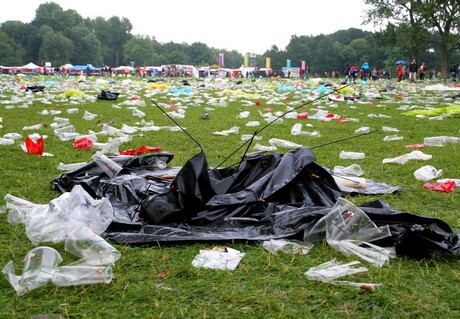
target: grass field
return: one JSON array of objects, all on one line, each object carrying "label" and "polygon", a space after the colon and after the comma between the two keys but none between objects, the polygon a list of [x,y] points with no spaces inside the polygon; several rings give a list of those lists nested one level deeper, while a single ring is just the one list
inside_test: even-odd
[{"label": "grass field", "polygon": [[[442,178],[460,178],[460,144],[448,144],[442,147],[426,147],[420,151],[433,156],[429,161],[409,161],[406,165],[382,164],[383,159],[396,157],[413,151],[405,145],[423,143],[425,136],[460,136],[460,120],[458,114],[435,119],[403,115],[410,110],[424,110],[458,105],[459,99],[446,98],[459,91],[425,90],[430,85],[454,88],[455,82],[400,83],[383,81],[351,86],[360,97],[354,101],[334,102],[313,92],[319,86],[313,81],[292,79],[244,81],[238,86],[235,80],[190,80],[190,87],[183,87],[179,79],[169,79],[153,84],[144,79],[116,79],[111,83],[97,83],[94,77],[81,84],[76,79],[48,78],[39,77],[19,80],[4,75],[0,80],[2,93],[0,99],[0,138],[9,132],[23,135],[14,144],[0,146],[0,197],[10,194],[38,204],[45,204],[60,195],[49,182],[62,172],[57,169],[59,163],[89,162],[95,150],[78,150],[72,146],[73,141],[62,141],[53,133],[56,117],[69,119],[78,133],[100,132],[104,123],[119,129],[125,124],[134,127],[143,121],[169,127],[175,125],[151,102],[151,98],[166,111],[183,110],[184,118],[175,120],[202,145],[210,166],[217,166],[242,145],[241,134],[251,134],[266,123],[260,113],[281,112],[301,106],[296,112],[315,114],[320,110],[356,120],[343,123],[310,119],[284,118],[281,124],[274,124],[262,130],[260,144],[267,145],[270,138],[283,139],[314,148],[318,164],[329,168],[359,163],[365,172],[364,177],[404,188],[408,191],[376,196],[362,195],[346,197],[356,206],[378,199],[386,201],[396,209],[442,219],[455,230],[460,230],[460,200],[458,190],[448,193],[424,189],[423,182],[415,180],[413,172],[426,164],[443,170]],[[335,258],[342,262],[352,261],[324,243],[316,244],[308,255],[271,254],[262,248],[259,242],[228,242],[220,243],[157,244],[150,246],[115,245],[122,255],[113,267],[114,277],[110,284],[57,287],[50,284],[18,297],[6,279],[0,279],[0,318],[36,319],[73,318],[450,318],[460,318],[460,260],[458,256],[443,255],[421,260],[399,257],[391,260],[390,265],[379,268],[367,265],[370,271],[344,278],[351,281],[382,283],[374,292],[310,281],[303,276],[308,269]],[[132,140],[121,145],[120,149],[138,149],[141,145],[158,146],[174,154],[172,166],[181,166],[200,149],[182,131],[162,130],[132,133]],[[16,267],[16,273],[21,274],[24,255],[34,247],[25,234],[23,225],[10,225],[5,214],[0,214],[0,265],[2,269],[11,259]],[[246,254],[234,272],[194,268],[191,263],[200,250],[224,244]],[[43,157],[25,153],[20,146],[26,136],[33,133],[45,134],[45,152],[54,155]],[[121,93],[117,101],[95,100],[102,88]],[[365,152],[365,160],[348,160],[339,158],[340,151]],[[291,135],[291,127],[300,122],[304,131],[317,131],[321,136]],[[41,243],[62,252],[65,264],[74,257],[64,252],[63,243]],[[44,93],[25,93],[20,86],[46,85]],[[63,92],[74,88],[87,94],[81,99],[65,97]],[[145,102],[145,106],[135,106],[146,115],[142,118],[132,114],[136,96]],[[378,132],[350,139],[364,126]],[[213,134],[236,126],[240,133],[226,136]],[[226,161],[224,166],[237,163],[245,147]],[[394,134],[402,136],[404,140],[384,142],[383,137]],[[158,87],[160,83],[180,91],[175,93]],[[262,124],[257,128],[245,126],[250,121],[258,121]],[[86,111],[96,115],[94,119],[86,120],[82,117]],[[22,128],[41,123],[41,128],[29,131]],[[383,132],[383,127],[398,128],[398,133]],[[239,113],[249,111],[249,118],[238,117]],[[97,142],[106,142],[109,136],[101,136]],[[200,119],[204,112],[209,114],[209,120]],[[72,108],[78,109],[78,113],[67,113]],[[192,93],[179,92],[191,87]],[[289,152],[284,148],[277,148],[280,153]]]}]

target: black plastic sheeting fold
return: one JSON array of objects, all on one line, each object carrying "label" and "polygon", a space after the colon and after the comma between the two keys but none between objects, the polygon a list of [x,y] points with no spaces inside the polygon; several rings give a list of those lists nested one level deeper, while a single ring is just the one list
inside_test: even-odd
[{"label": "black plastic sheeting fold", "polygon": [[[248,157],[237,167],[209,168],[203,151],[194,156],[182,167],[163,168],[174,156],[169,153],[158,153],[139,156],[109,157],[124,168],[117,177],[110,180],[94,161],[79,169],[59,175],[52,183],[62,192],[69,191],[78,183],[95,198],[108,197],[114,208],[114,220],[103,235],[113,243],[142,244],[167,242],[249,240],[253,241],[286,238],[303,239],[304,231],[310,228],[333,207],[338,198],[350,194],[339,187],[327,170],[315,163],[316,159],[310,148],[301,147],[285,154],[256,154]],[[378,201],[360,207],[378,226],[389,225],[392,236],[377,243],[383,246],[396,246],[396,254],[417,257],[430,256],[435,250],[456,254],[460,252],[459,234],[453,231],[446,223],[439,219],[396,210],[384,202]],[[370,194],[376,194],[380,188],[384,194],[389,189],[376,184],[370,187]],[[390,187],[393,191],[399,188]],[[364,188],[360,193],[366,193]]]}]

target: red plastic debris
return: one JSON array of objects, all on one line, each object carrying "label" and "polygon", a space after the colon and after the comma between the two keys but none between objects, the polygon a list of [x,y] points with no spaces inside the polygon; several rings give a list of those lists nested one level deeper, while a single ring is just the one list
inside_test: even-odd
[{"label": "red plastic debris", "polygon": [[349,119],[345,118],[344,119],[342,115],[340,115],[336,121],[336,123],[345,123],[349,122]]},{"label": "red plastic debris", "polygon": [[73,148],[74,147],[78,149],[90,149],[93,145],[93,141],[90,139],[86,137],[82,137],[84,138],[77,139],[73,144]]},{"label": "red plastic debris", "polygon": [[40,137],[36,142],[31,139],[27,136],[25,142],[26,148],[28,153],[31,154],[42,155],[44,150],[44,142],[43,137]]},{"label": "red plastic debris", "polygon": [[308,119],[308,114],[306,113],[300,113],[297,115],[297,119]]},{"label": "red plastic debris", "polygon": [[456,185],[454,181],[447,181],[443,183],[439,183],[427,182],[424,184],[424,188],[425,188],[437,191],[446,192],[453,192],[455,189]]},{"label": "red plastic debris", "polygon": [[255,102],[256,106],[260,106],[261,104],[260,100],[258,100]]},{"label": "red plastic debris", "polygon": [[405,146],[407,148],[424,148],[427,146],[424,144],[410,144]]},{"label": "red plastic debris", "polygon": [[123,150],[119,150],[119,153],[123,155],[133,155],[135,156],[140,155],[144,153],[151,152],[157,152],[161,150],[161,147],[157,146],[153,147],[145,146],[140,146],[139,149],[136,150],[132,149]]}]

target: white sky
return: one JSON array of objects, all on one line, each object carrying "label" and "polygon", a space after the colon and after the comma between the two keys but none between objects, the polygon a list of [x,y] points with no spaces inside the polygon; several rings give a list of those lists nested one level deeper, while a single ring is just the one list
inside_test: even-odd
[{"label": "white sky", "polygon": [[375,30],[371,24],[363,26],[361,22],[365,7],[362,0],[285,0],[276,2],[265,0],[161,0],[110,0],[17,0],[9,1],[0,12],[0,23],[11,20],[31,22],[35,16],[35,11],[41,3],[54,2],[58,4],[65,10],[72,9],[76,11],[84,18],[101,16],[107,19],[113,16],[128,18],[133,26],[132,34],[153,36],[161,43],[170,42],[191,44],[195,42],[202,42],[211,47],[228,50],[236,50],[242,53],[250,52],[261,54],[275,45],[283,51],[293,35],[307,35],[330,34],[336,31],[353,27],[369,31]]}]

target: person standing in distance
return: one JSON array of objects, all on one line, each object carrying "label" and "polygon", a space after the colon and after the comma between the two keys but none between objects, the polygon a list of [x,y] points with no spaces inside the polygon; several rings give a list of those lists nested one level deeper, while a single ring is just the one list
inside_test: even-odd
[{"label": "person standing in distance", "polygon": [[416,74],[418,70],[417,64],[415,59],[414,58],[409,66],[409,79],[411,83],[415,82],[416,80]]}]

